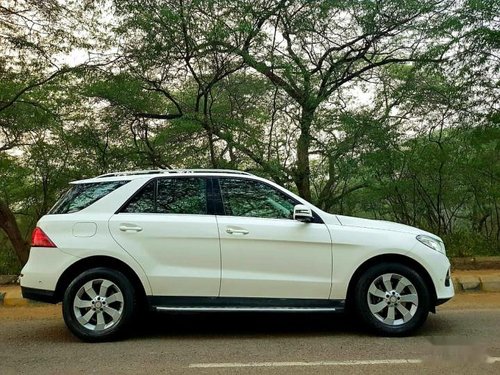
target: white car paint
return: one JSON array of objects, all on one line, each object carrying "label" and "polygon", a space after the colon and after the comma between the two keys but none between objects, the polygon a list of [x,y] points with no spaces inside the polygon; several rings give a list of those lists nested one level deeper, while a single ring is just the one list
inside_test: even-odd
[{"label": "white car paint", "polygon": [[[328,214],[276,184],[255,176],[241,174],[236,177],[266,182],[310,208],[323,220],[324,224],[299,222],[285,219],[266,219],[205,215],[135,214],[114,214],[129,197],[152,178],[183,176],[186,172],[175,173],[141,174],[88,179],[74,183],[126,180],[130,181],[83,210],[69,214],[43,216],[37,224],[57,246],[57,248],[32,247],[28,262],[22,271],[21,286],[28,288],[54,291],[59,279],[66,269],[80,259],[95,256],[106,256],[118,259],[131,267],[141,281],[147,296],[227,296],[250,297],[345,299],[349,283],[356,270],[367,260],[385,254],[396,254],[413,259],[425,268],[433,282],[437,299],[447,299],[454,295],[453,285],[445,286],[444,280],[451,265],[445,255],[429,248],[416,240],[416,235],[423,234],[439,238],[422,230],[395,223]],[[138,232],[126,232],[119,229],[122,224],[138,225],[143,229]],[[222,172],[205,172],[195,176],[235,177]],[[227,228],[248,231],[248,235],[228,234]],[[95,223],[94,231],[88,223]]]},{"label": "white car paint", "polygon": [[[227,297],[306,298],[327,299],[330,295],[332,267],[331,237],[326,224],[310,224],[292,220],[239,217],[229,216],[218,216],[222,264],[222,275],[220,296]],[[231,233],[232,229],[243,230],[243,234]]]},{"label": "white car paint", "polygon": [[[109,229],[113,237],[123,249],[135,259],[143,268],[148,276],[151,286],[153,295],[166,296],[219,296],[221,269],[221,261],[218,230],[215,215],[144,214],[126,213],[119,213],[111,217],[109,221]],[[143,228],[140,232],[119,230],[120,225],[133,225]]]}]

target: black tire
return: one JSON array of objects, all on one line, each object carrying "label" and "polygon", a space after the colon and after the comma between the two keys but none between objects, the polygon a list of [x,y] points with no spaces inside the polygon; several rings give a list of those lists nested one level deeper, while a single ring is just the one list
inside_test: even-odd
[{"label": "black tire", "polygon": [[[76,277],[69,285],[64,294],[62,309],[64,320],[70,331],[77,337],[84,341],[93,342],[111,341],[122,337],[133,319],[136,309],[136,292],[132,284],[124,274],[116,270],[102,267],[98,267],[86,271]],[[112,284],[107,292],[110,300],[110,293],[121,295],[122,301],[111,302],[107,307],[112,308],[120,313],[119,317],[115,319],[111,316],[98,308],[106,308],[106,303],[105,301],[97,306],[95,301],[85,292],[77,298],[84,300],[85,304],[91,303],[93,307],[88,307],[78,308],[74,306],[77,295],[82,293],[81,291],[84,286],[91,281],[95,292],[98,287],[97,299],[100,295],[100,287],[102,280],[106,280]],[[80,319],[86,319],[83,317],[87,311],[92,317],[86,326],[79,322],[76,314],[80,314]],[[98,328],[97,314],[105,319],[110,327]],[[94,325],[94,328],[88,328]]]},{"label": "black tire", "polygon": [[[426,284],[422,277],[414,270],[402,264],[396,263],[385,263],[375,265],[363,273],[358,280],[354,292],[354,298],[355,308],[358,316],[363,322],[367,326],[376,333],[385,336],[407,336],[422,326],[427,318],[431,305],[431,298],[430,293]],[[398,285],[400,276],[410,281],[412,285],[402,289],[401,294],[397,293],[395,297],[396,301],[391,300],[390,297],[379,297],[369,292],[370,286],[382,283],[383,286],[376,289],[386,292],[386,288],[382,278],[383,275],[394,275],[390,279],[389,283],[394,286]],[[397,299],[398,296],[403,299],[408,300],[407,295],[413,295],[416,293],[418,297],[418,303],[408,302],[400,303]],[[404,315],[399,311],[400,307],[404,311],[412,311],[413,315],[406,313],[407,322]],[[374,313],[370,308],[370,304],[374,311],[378,310],[377,305],[384,306],[380,312]],[[384,314],[388,322],[397,317],[392,324],[382,321]],[[389,305],[395,313],[395,315],[389,315]],[[397,289],[393,286],[393,290]]]}]

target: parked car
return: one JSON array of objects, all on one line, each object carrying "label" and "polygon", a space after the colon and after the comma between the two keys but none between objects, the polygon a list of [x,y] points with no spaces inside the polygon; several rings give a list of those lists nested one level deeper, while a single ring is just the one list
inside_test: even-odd
[{"label": "parked car", "polygon": [[340,312],[351,308],[366,326],[379,334],[393,336],[408,335],[421,326],[436,306],[452,298],[454,291],[450,278],[450,266],[442,240],[433,234],[403,224],[329,214],[275,183],[245,172],[225,170],[155,170],[112,173],[72,183],[70,188],[38,223],[33,233],[29,261],[22,270],[21,285],[24,298],[54,303],[62,301],[64,320],[73,334],[86,341],[112,340],[123,334],[140,308],[161,311],[323,311]]}]

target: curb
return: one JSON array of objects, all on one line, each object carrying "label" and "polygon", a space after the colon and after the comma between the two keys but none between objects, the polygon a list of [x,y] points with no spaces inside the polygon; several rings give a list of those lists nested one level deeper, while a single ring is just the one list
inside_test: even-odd
[{"label": "curb", "polygon": [[13,284],[17,284],[19,276],[17,275],[0,275],[0,285],[6,285]]},{"label": "curb", "polygon": [[7,295],[5,295],[3,299],[3,306],[6,307],[22,307],[27,306],[32,304],[36,304],[36,302],[25,299],[21,297],[11,297]]},{"label": "curb", "polygon": [[21,291],[19,287],[15,287],[9,286],[9,290],[0,291],[0,308],[4,307],[8,308],[13,307],[40,306],[49,305],[46,303],[40,302],[27,299],[23,298]]},{"label": "curb", "polygon": [[500,273],[493,275],[487,275],[477,276],[471,275],[451,276],[457,293],[464,292],[500,292]]}]

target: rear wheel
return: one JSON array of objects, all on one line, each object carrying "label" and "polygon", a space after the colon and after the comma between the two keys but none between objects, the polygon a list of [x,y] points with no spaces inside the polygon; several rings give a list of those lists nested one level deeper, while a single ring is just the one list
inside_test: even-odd
[{"label": "rear wheel", "polygon": [[65,322],[71,332],[81,339],[87,341],[106,341],[115,339],[122,335],[131,321],[135,311],[136,298],[133,285],[121,272],[106,268],[95,268],[87,271],[78,276],[71,282],[64,295],[63,302],[63,314]]},{"label": "rear wheel", "polygon": [[402,336],[410,334],[421,326],[425,321],[428,315],[430,307],[430,295],[427,287],[421,276],[414,270],[404,265],[396,263],[387,263],[374,266],[363,273],[358,282],[355,291],[355,299],[356,307],[359,317],[371,328],[380,334],[390,336]]}]

